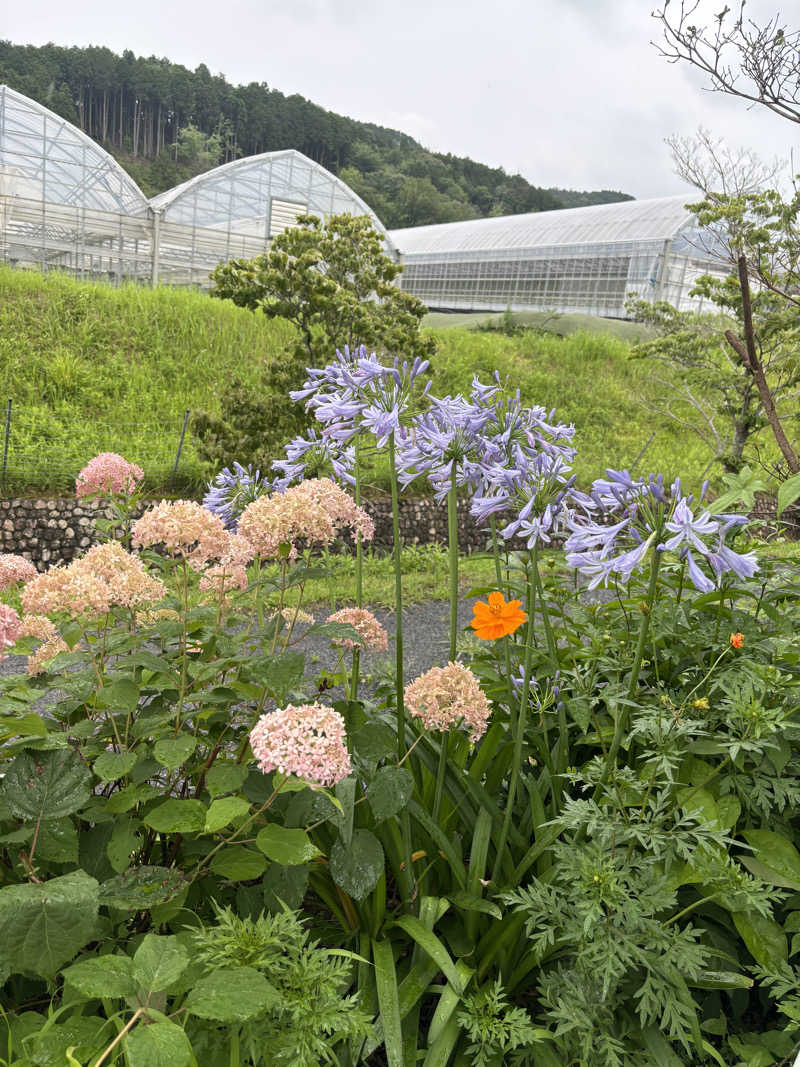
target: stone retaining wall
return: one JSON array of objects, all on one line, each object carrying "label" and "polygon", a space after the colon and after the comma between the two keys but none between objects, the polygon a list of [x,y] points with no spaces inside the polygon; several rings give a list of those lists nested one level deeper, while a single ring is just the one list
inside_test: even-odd
[{"label": "stone retaining wall", "polygon": [[[100,503],[72,498],[38,499],[0,499],[0,553],[19,553],[42,570],[55,563],[67,563],[96,542],[95,519],[110,516]],[[428,498],[403,498],[401,502],[400,530],[405,544],[447,543],[447,508]],[[391,510],[389,498],[374,498],[364,504],[376,523],[375,546],[386,549],[393,545]],[[458,511],[460,547],[467,553],[486,548],[486,534],[475,525],[470,516],[466,502],[461,502]],[[752,516],[768,524],[775,524],[776,505],[774,499],[759,493]],[[789,526],[785,532],[790,536],[800,530],[799,526]]]}]

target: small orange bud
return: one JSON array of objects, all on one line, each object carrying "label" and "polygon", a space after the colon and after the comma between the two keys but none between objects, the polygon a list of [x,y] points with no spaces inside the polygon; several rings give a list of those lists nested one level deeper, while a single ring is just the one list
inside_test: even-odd
[{"label": "small orange bud", "polygon": [[730,635],[730,643],[732,647],[738,649],[742,647],[744,643],[744,636],[741,632],[737,632]]}]

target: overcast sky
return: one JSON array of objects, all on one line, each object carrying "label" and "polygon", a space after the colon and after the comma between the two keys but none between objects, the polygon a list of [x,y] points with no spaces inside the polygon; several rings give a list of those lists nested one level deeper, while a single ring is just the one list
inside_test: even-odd
[{"label": "overcast sky", "polygon": [[[81,0],[69,5],[60,0],[0,0],[0,35],[17,43],[93,44],[164,56],[194,69],[201,62],[236,83],[261,80],[286,93],[298,93],[333,111],[406,131],[431,149],[467,156],[520,173],[536,185],[587,189],[618,188],[641,198],[683,192],[686,187],[673,174],[664,138],[672,134],[691,135],[701,123],[734,144],[752,147],[764,158],[797,156],[800,128],[760,108],[748,111],[744,104],[703,90],[704,78],[686,65],[669,65],[649,43],[659,35],[648,0],[212,0]],[[779,0],[749,0],[752,16],[779,11]],[[702,0],[708,10],[719,10],[723,0]],[[790,21],[795,0],[782,4]]]}]

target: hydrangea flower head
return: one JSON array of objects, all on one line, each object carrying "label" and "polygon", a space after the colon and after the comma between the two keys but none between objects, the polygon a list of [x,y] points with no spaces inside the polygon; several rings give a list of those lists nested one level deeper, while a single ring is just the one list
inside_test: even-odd
[{"label": "hydrangea flower head", "polygon": [[230,546],[230,534],[225,528],[222,519],[195,501],[180,500],[172,501],[163,500],[151,508],[134,523],[132,530],[132,541],[135,547],[149,547],[158,546],[173,558],[186,559],[192,566],[203,567],[211,560],[217,560],[224,557]]},{"label": "hydrangea flower head", "polygon": [[76,481],[76,497],[81,498],[102,495],[132,495],[143,479],[145,473],[138,465],[130,463],[118,454],[111,452],[103,452],[94,457],[78,475]]},{"label": "hydrangea flower head", "polygon": [[13,646],[20,636],[21,622],[20,617],[14,608],[0,602],[0,659],[5,658],[5,650]]},{"label": "hydrangea flower head", "polygon": [[43,643],[28,657],[26,667],[29,675],[34,676],[43,672],[47,664],[58,654],[69,651],[68,645],[60,636],[51,620],[44,616],[34,615],[23,615],[21,622],[18,638],[31,637],[37,639]]},{"label": "hydrangea flower head", "polygon": [[426,729],[445,731],[462,724],[470,730],[470,740],[475,742],[485,733],[491,713],[491,705],[481,689],[477,678],[468,667],[458,662],[449,662],[446,667],[435,667],[424,673],[405,688],[405,703],[411,715],[420,719]]},{"label": "hydrangea flower head", "polygon": [[0,592],[4,591],[17,584],[23,584],[35,578],[38,573],[34,564],[20,555],[14,554],[0,554]]},{"label": "hydrangea flower head", "polygon": [[260,770],[265,773],[275,771],[287,775],[294,775],[312,785],[332,786],[348,776],[351,771],[350,757],[346,747],[344,718],[329,707],[315,703],[308,705],[289,705],[285,708],[261,716],[250,734],[250,744]]},{"label": "hydrangea flower head", "polygon": [[387,632],[375,616],[367,609],[355,607],[348,607],[331,614],[326,621],[336,623],[349,624],[358,632],[360,640],[343,637],[335,637],[330,640],[333,645],[350,649],[369,649],[377,651],[386,651],[388,647],[388,637]]}]

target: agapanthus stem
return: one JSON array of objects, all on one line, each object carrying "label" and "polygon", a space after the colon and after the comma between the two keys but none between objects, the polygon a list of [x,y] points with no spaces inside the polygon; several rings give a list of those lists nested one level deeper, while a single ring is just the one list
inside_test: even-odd
[{"label": "agapanthus stem", "polygon": [[[356,535],[356,564],[355,569],[356,591],[356,604],[358,608],[363,608],[363,545],[362,538]],[[354,451],[354,496],[356,504],[360,507],[361,503],[361,472],[359,439],[357,434],[355,438]],[[354,701],[358,699],[358,694],[360,663],[359,649],[355,648],[353,655],[351,684],[349,697]]]},{"label": "agapanthus stem", "polygon": [[456,476],[457,472],[457,462],[454,458],[451,465],[451,481],[448,493],[448,529],[449,575],[450,622],[450,638],[449,657],[450,661],[455,661],[458,625],[458,576],[459,562],[458,539],[457,498]]},{"label": "agapanthus stem", "polygon": [[526,597],[529,610],[526,634],[524,658],[523,680],[517,717],[515,726],[513,759],[506,807],[495,861],[495,865],[492,879],[496,888],[498,884],[511,823],[521,767],[523,743],[526,725],[530,686],[533,647],[534,615],[531,606],[534,601],[535,580],[533,576],[537,566],[537,549],[534,545],[531,561],[528,565],[526,577]]},{"label": "agapanthus stem", "polygon": [[[511,677],[510,642],[509,636],[505,635],[502,639],[505,663],[505,673],[510,724],[512,731],[514,727],[513,718],[514,698]],[[497,530],[496,518],[493,514],[490,518],[490,524],[492,547],[498,591],[503,592],[503,581]]]}]

